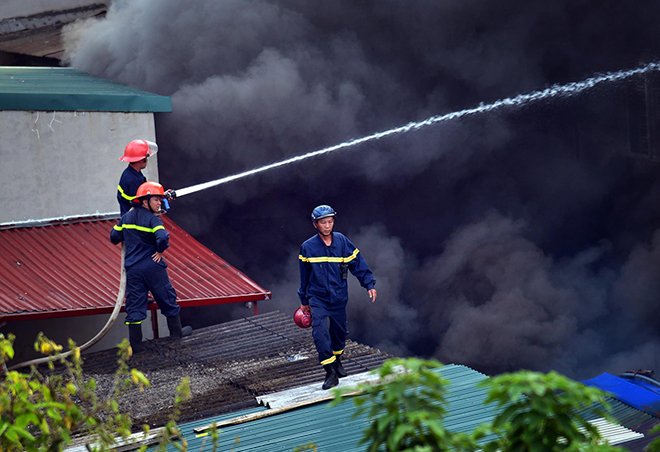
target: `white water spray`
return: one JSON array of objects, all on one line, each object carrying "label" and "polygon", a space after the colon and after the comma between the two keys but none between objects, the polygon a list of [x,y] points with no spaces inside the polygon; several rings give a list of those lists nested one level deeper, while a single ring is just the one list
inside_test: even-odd
[{"label": "white water spray", "polygon": [[578,82],[574,82],[564,85],[555,85],[544,90],[521,95],[511,98],[503,99],[487,105],[482,104],[477,107],[432,117],[420,122],[411,122],[406,125],[380,132],[360,138],[351,140],[329,147],[233,175],[212,181],[176,190],[176,197],[179,197],[282,166],[360,144],[366,142],[383,138],[392,135],[419,129],[437,123],[477,114],[489,112],[504,107],[514,107],[544,99],[562,96],[571,96],[589,89],[599,84],[619,81],[635,75],[643,74],[647,72],[660,70],[660,63],[650,63],[639,68],[600,75]]}]

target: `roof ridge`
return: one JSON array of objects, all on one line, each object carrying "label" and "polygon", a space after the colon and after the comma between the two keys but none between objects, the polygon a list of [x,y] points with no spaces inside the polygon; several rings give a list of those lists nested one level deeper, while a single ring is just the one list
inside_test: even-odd
[{"label": "roof ridge", "polygon": [[0,223],[0,231],[9,229],[43,227],[48,226],[79,223],[119,219],[119,212],[100,213],[98,212],[93,214],[79,214],[75,215],[40,219],[32,219],[21,221]]}]

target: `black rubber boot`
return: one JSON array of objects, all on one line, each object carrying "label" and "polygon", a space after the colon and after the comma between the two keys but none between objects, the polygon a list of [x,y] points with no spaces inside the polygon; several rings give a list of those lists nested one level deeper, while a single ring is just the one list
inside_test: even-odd
[{"label": "black rubber boot", "polygon": [[327,390],[339,384],[336,368],[336,364],[334,361],[333,363],[324,365],[326,372],[326,378],[322,386],[322,390]]},{"label": "black rubber boot", "polygon": [[144,346],[142,342],[142,328],[141,324],[129,324],[129,340],[133,353],[138,353],[144,351]]},{"label": "black rubber boot", "polygon": [[341,362],[340,355],[336,355],[336,369],[337,375],[339,378],[343,378],[347,376],[348,375],[343,366]]},{"label": "black rubber boot", "polygon": [[171,339],[180,339],[183,337],[191,336],[192,332],[192,327],[188,326],[182,327],[181,322],[180,315],[170,317],[166,317]]}]

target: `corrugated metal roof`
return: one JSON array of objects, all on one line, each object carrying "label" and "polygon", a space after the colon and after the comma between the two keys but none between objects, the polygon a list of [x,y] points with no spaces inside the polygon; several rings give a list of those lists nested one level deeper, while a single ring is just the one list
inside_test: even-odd
[{"label": "corrugated metal roof", "polygon": [[613,398],[608,398],[611,408],[611,414],[619,423],[625,427],[639,432],[646,433],[659,423],[660,423],[659,419],[653,416]]},{"label": "corrugated metal roof", "polygon": [[161,96],[96,77],[73,68],[63,67],[0,67],[0,110],[77,111],[136,112],[172,112],[171,98],[165,96]]},{"label": "corrugated metal roof", "polygon": [[[660,421],[657,416],[657,405],[654,410],[652,402],[658,398],[655,390],[649,390],[647,386],[636,386],[623,379],[605,373],[598,377],[582,381],[588,385],[598,387],[613,394],[607,399],[612,408],[611,412],[615,419],[623,426],[646,435],[642,438],[627,440],[622,446],[632,451],[641,451],[658,436],[657,434],[649,435],[650,430],[654,428]],[[648,392],[648,397],[642,393]]]},{"label": "corrugated metal roof", "polygon": [[[608,392],[618,399],[630,405],[655,416],[660,415],[660,402],[659,383],[654,380],[650,379],[646,381],[614,375],[605,372],[596,377],[582,381],[584,384],[595,387]],[[642,379],[647,377],[639,376]]]},{"label": "corrugated metal roof", "polygon": [[[167,422],[175,389],[183,376],[189,376],[193,398],[182,406],[181,423],[259,407],[259,399],[271,394],[302,386],[313,385],[320,388],[325,376],[323,368],[319,365],[310,329],[300,329],[293,323],[292,316],[276,311],[194,330],[191,336],[178,341],[162,338],[144,342],[147,351],[134,355],[129,365],[142,371],[152,384],[142,392],[135,389],[122,398],[121,409],[132,415],[138,425],[162,426]],[[377,368],[391,356],[378,350],[349,340],[346,346],[343,363],[351,376]],[[85,376],[95,378],[101,391],[112,389],[117,363],[116,349],[83,355]]]},{"label": "corrugated metal roof", "polygon": [[[236,452],[259,451],[290,451],[294,448],[313,442],[322,452],[342,452],[365,451],[367,446],[357,446],[367,425],[367,419],[363,417],[352,420],[355,408],[351,400],[332,408],[328,407],[329,402],[314,404],[242,424],[223,426],[220,433],[218,450],[232,450]],[[492,406],[483,406],[486,390],[474,386],[488,377],[465,366],[447,365],[441,369],[442,375],[451,382],[447,399],[448,405],[448,412],[445,418],[445,426],[452,431],[470,431],[482,423],[492,419],[496,409]],[[188,450],[199,450],[204,442],[206,448],[211,449],[209,434],[195,432],[195,430],[213,423],[232,419],[225,415],[178,425],[188,443]],[[256,412],[252,409],[234,413],[235,417]],[[240,441],[235,445],[237,436]],[[170,446],[169,450],[177,450]]]},{"label": "corrugated metal roof", "polygon": [[[182,415],[179,425],[188,443],[188,450],[200,450],[205,440],[205,450],[211,450],[210,435],[196,430],[216,422],[234,420],[238,417],[282,409],[280,405],[269,408],[257,405],[281,400],[306,388],[315,393],[323,381],[324,371],[318,363],[310,330],[295,327],[290,315],[273,312],[195,330],[192,336],[179,341],[160,339],[146,342],[147,352],[132,356],[130,365],[144,372],[153,385],[141,393],[136,389],[128,393],[121,403],[122,409],[131,414],[138,425],[146,423],[154,427],[162,425],[167,421],[175,387],[185,374],[190,377],[193,398],[182,406]],[[324,452],[341,452],[364,451],[366,447],[357,445],[367,424],[366,418],[351,419],[356,409],[350,400],[330,410],[326,401],[312,404],[240,424],[235,423],[221,427],[219,450],[248,451],[291,451],[295,447],[313,442]],[[464,366],[451,364],[443,367],[440,372],[450,382],[445,426],[452,431],[469,432],[479,425],[491,421],[497,412],[494,405],[483,405],[488,390],[476,386],[488,376]],[[613,414],[621,426],[611,425],[592,415],[593,422],[610,441],[625,447],[632,443],[641,451],[641,444],[648,444],[648,438],[635,440],[639,435],[625,428],[650,420],[651,416],[612,399]],[[349,341],[342,361],[351,376],[375,369],[391,356],[370,347]],[[117,366],[115,349],[84,355],[84,376],[96,378],[100,388],[113,385],[113,374]],[[340,386],[349,387],[345,379],[340,379]]]},{"label": "corrugated metal roof", "polygon": [[[109,313],[113,308],[118,290],[120,274],[120,247],[110,244],[109,233],[116,220],[99,220],[55,224],[46,226],[0,230],[0,319],[5,321]],[[271,293],[262,288],[197,241],[167,217],[163,216],[164,225],[170,233],[170,247],[166,253],[169,276],[177,292],[179,304],[183,307],[249,301],[268,300]]]},{"label": "corrugated metal roof", "polygon": [[[635,432],[624,427],[610,422],[603,418],[599,418],[590,420],[590,423],[597,428],[600,434],[604,438],[606,438],[610,445],[618,445],[630,441],[645,438],[642,433]],[[580,430],[584,432],[584,428]]]},{"label": "corrugated metal roof", "polygon": [[25,55],[62,59],[64,48],[62,36],[62,30],[64,26],[78,20],[82,20],[94,17],[104,17],[108,7],[103,3],[99,3],[86,6],[57,11],[50,11],[26,17],[19,17],[7,18],[0,21],[0,51],[15,53]]},{"label": "corrugated metal roof", "polygon": [[[236,452],[289,450],[312,442],[318,446],[318,450],[326,452],[342,452],[365,451],[367,446],[357,446],[367,425],[367,419],[362,417],[352,420],[355,411],[354,404],[349,401],[332,408],[328,407],[329,402],[319,403],[240,424],[221,426],[218,450],[232,450]],[[467,367],[453,364],[442,367],[439,372],[452,384],[448,387],[447,408],[444,424],[448,430],[456,432],[470,432],[480,425],[491,421],[498,411],[493,404],[484,405],[487,389],[477,388],[477,384],[488,377]],[[639,442],[642,435],[629,429],[624,425],[615,425],[594,416],[590,421],[611,444],[625,447],[627,442],[634,441]],[[190,450],[199,450],[204,441],[210,449],[210,437],[198,430],[215,422],[230,421],[230,417],[225,415],[179,425]],[[629,415],[623,407],[613,400],[615,411],[614,417]],[[254,409],[235,413],[236,417],[254,413]],[[241,441],[235,446],[237,436]],[[167,450],[177,450],[173,446]],[[493,439],[487,436],[484,441]],[[648,415],[635,410],[643,416]]]}]

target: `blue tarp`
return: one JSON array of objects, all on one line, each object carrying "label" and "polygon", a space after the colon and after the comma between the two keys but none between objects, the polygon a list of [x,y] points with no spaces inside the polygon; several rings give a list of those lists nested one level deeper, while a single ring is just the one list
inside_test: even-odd
[{"label": "blue tarp", "polygon": [[604,373],[599,376],[594,378],[582,381],[584,384],[602,389],[603,390],[612,393],[615,398],[627,404],[657,417],[660,417],[660,395],[651,390],[645,388],[628,379],[615,376],[607,373]]}]

